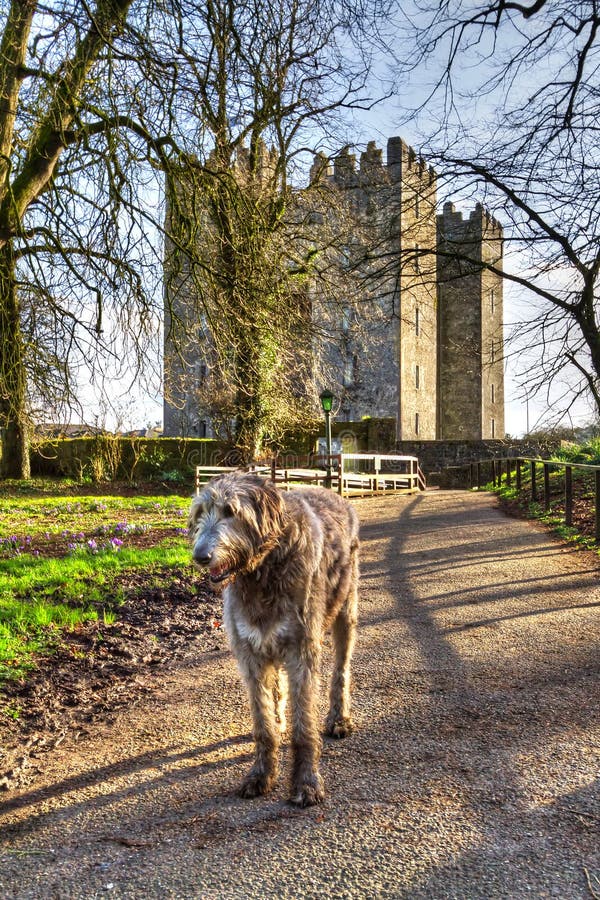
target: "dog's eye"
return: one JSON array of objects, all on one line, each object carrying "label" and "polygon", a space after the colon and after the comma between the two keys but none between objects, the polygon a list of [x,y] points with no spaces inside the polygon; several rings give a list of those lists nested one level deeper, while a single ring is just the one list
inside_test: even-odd
[{"label": "dog's eye", "polygon": [[234,516],[234,512],[232,506],[228,504],[224,504],[222,512],[225,518],[229,518]]}]

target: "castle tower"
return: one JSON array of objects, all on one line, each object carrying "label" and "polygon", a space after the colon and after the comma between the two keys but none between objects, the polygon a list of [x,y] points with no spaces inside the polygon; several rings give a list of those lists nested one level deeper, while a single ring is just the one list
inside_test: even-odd
[{"label": "castle tower", "polygon": [[[447,202],[438,220],[438,240],[440,255],[438,260],[439,342],[438,413],[438,438],[475,440],[504,438],[503,281],[502,277],[503,243],[502,227],[478,203],[467,220]],[[497,271],[491,271],[481,264],[491,264]]]},{"label": "castle tower", "polygon": [[[466,218],[450,203],[436,216],[436,173],[398,136],[387,141],[386,155],[371,141],[358,158],[346,146],[332,159],[318,153],[310,172],[311,191],[298,191],[289,211],[301,224],[300,256],[314,245],[327,277],[307,279],[302,288],[306,313],[316,323],[311,372],[295,373],[309,396],[329,387],[339,401],[338,420],[352,422],[367,416],[396,419],[396,440],[478,440],[504,437],[502,228],[479,204]],[[211,225],[201,182],[192,190],[183,183],[167,201],[167,220],[181,212],[184,231],[179,245],[167,240],[165,250],[165,435],[210,436],[230,426],[231,414],[225,387],[226,374],[214,351],[209,322],[198,299],[198,278],[192,260],[179,248],[204,242]],[[260,148],[261,172],[272,173],[274,160],[266,148]],[[238,161],[240,177],[247,171],[247,155],[243,150]]]},{"label": "castle tower", "polygon": [[[385,166],[382,151],[371,141],[361,155],[358,169],[355,157],[345,147],[334,160],[330,183],[346,197],[357,221],[357,233],[362,232],[366,247],[365,262],[360,261],[361,247],[354,248],[354,263],[358,265],[362,284],[350,316],[341,315],[341,328],[332,337],[324,368],[332,389],[341,400],[339,418],[350,421],[366,415],[395,418],[397,439],[434,439],[436,435],[437,400],[436,241],[436,174],[398,137],[388,140]],[[320,156],[315,162],[314,171],[324,171],[325,162]]]},{"label": "castle tower", "polygon": [[437,270],[436,247],[436,174],[399,137],[388,140],[388,164],[400,192],[400,215],[398,232],[399,278],[399,374],[396,440],[432,440],[436,438],[437,422]]}]

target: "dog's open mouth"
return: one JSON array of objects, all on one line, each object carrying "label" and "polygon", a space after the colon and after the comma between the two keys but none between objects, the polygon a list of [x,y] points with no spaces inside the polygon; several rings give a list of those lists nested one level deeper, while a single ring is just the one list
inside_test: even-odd
[{"label": "dog's open mouth", "polygon": [[212,583],[219,583],[223,581],[228,577],[233,574],[233,570],[228,568],[225,566],[216,566],[209,569],[209,578]]}]

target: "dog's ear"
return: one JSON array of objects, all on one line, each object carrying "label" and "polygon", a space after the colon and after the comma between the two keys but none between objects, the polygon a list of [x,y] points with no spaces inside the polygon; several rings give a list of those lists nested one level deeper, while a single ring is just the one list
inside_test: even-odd
[{"label": "dog's ear", "polygon": [[190,533],[195,526],[200,514],[203,503],[201,496],[194,496],[192,499],[188,520],[188,529]]},{"label": "dog's ear", "polygon": [[285,507],[281,493],[272,483],[261,478],[257,478],[252,484],[251,490],[252,500],[256,513],[258,528],[263,535],[279,533],[283,530]]}]

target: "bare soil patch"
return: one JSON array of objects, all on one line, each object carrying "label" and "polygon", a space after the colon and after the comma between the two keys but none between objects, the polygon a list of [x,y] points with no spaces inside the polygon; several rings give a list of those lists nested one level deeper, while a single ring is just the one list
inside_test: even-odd
[{"label": "bare soil patch", "polygon": [[[223,649],[225,641],[221,631],[220,602],[205,577],[197,575],[191,568],[187,570],[152,571],[150,578],[141,572],[130,572],[115,579],[115,587],[125,590],[126,602],[117,610],[115,622],[107,624],[100,620],[82,625],[64,637],[53,652],[38,658],[36,667],[26,678],[5,684],[0,694],[5,713],[0,720],[0,788],[7,789],[26,784],[38,771],[38,759],[44,751],[58,746],[68,734],[74,738],[84,736],[90,724],[99,721],[111,722],[122,707],[134,705],[154,689],[158,675],[175,660],[188,654]],[[139,541],[150,542],[150,536],[139,535]],[[156,532],[152,536],[153,544],[159,536]]]}]

